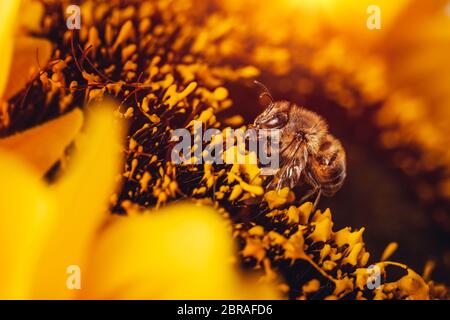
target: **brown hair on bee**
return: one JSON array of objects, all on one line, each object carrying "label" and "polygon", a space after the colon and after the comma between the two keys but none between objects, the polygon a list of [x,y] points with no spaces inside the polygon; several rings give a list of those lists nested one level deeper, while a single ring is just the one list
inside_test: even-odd
[{"label": "brown hair on bee", "polygon": [[256,129],[276,129],[280,131],[280,167],[268,187],[278,189],[285,187],[294,188],[297,184],[308,183],[313,189],[302,199],[304,200],[316,193],[316,206],[321,194],[328,196],[334,195],[342,186],[346,176],[346,161],[345,152],[341,143],[328,132],[328,126],[325,120],[318,114],[288,101],[275,101],[266,87],[260,83],[256,82],[264,91],[259,98],[268,97],[270,101],[264,111],[256,118],[252,127]]},{"label": "brown hair on bee", "polygon": [[320,185],[322,194],[328,197],[332,196],[341,188],[346,177],[346,156],[345,151],[340,142],[330,134],[327,134],[319,149],[319,150],[315,156],[311,156],[310,161],[310,169],[315,181]]}]

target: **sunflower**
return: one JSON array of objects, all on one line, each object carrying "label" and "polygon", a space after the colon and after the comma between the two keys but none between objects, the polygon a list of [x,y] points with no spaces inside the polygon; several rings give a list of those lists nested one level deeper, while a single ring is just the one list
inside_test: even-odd
[{"label": "sunflower", "polygon": [[[107,214],[107,204],[114,187],[120,161],[118,151],[121,130],[113,119],[112,108],[96,106],[90,116],[90,125],[79,135],[84,119],[83,113],[77,109],[44,124],[0,140],[0,174],[2,182],[1,220],[2,230],[1,235],[3,263],[0,296],[7,299],[132,298],[277,298],[276,293],[271,288],[256,283],[249,277],[243,279],[232,263],[234,249],[226,223],[213,209],[189,203],[181,204],[159,211],[157,217],[149,212],[133,211],[133,217],[124,218],[112,217]],[[44,182],[43,175],[63,156],[67,146],[75,141],[77,153],[71,155],[66,174],[53,183]],[[9,11],[8,18],[18,6],[19,2],[7,2],[1,13]],[[13,33],[12,19],[2,19],[6,28],[0,28]],[[1,37],[2,43],[11,44],[13,39],[6,33]],[[6,62],[2,67],[2,77],[6,78],[9,66]],[[71,278],[71,270],[77,270],[79,279]],[[88,175],[92,180],[88,182],[82,182]],[[196,259],[188,259],[187,255],[195,255]]]},{"label": "sunflower", "polygon": [[[299,203],[298,190],[269,191],[253,153],[237,148],[226,149],[222,155],[225,159],[243,156],[247,161],[243,164],[197,164],[177,166],[169,161],[173,145],[170,134],[182,127],[195,136],[198,122],[203,130],[214,128],[220,131],[203,149],[222,143],[232,128],[245,128],[244,94],[236,99],[229,88],[243,87],[258,75],[272,80],[284,77],[273,86],[279,92],[299,91],[304,98],[320,93],[356,117],[365,108],[386,101],[390,92],[384,81],[386,64],[381,55],[369,54],[367,49],[381,43],[379,38],[371,36],[365,48],[352,47],[351,43],[365,38],[351,26],[363,19],[347,20],[344,28],[338,24],[349,11],[359,17],[363,2],[346,1],[341,4],[325,1],[298,3],[286,0],[261,7],[252,2],[156,1],[120,1],[100,2],[86,0],[78,2],[83,19],[81,30],[68,30],[65,26],[65,9],[69,2],[39,1],[33,3],[41,14],[34,27],[20,27],[20,31],[40,39],[49,50],[39,49],[24,56],[37,63],[31,77],[25,79],[10,62],[14,30],[12,23],[19,6],[17,0],[5,5],[6,17],[0,40],[6,43],[1,69],[0,88],[5,87],[7,71],[21,78],[19,91],[5,96],[1,117],[1,155],[2,196],[11,200],[1,202],[5,258],[3,297],[10,298],[266,298],[317,299],[414,299],[445,298],[447,289],[429,280],[430,266],[420,275],[404,264],[388,260],[398,245],[390,244],[379,262],[373,262],[363,238],[365,227],[335,229],[330,209],[312,211],[312,203]],[[388,29],[410,1],[382,2],[382,8],[390,13],[382,25]],[[370,285],[374,271],[380,284],[373,289]],[[82,274],[82,283],[69,273]],[[82,126],[86,117],[91,118],[86,129]],[[306,23],[308,19],[315,19],[320,24]],[[113,105],[114,109],[102,108],[98,105]]]}]

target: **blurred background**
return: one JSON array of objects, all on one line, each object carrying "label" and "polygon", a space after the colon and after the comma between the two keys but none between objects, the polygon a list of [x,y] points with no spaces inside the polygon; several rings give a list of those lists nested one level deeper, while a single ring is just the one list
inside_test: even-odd
[{"label": "blurred background", "polygon": [[[392,259],[402,261],[420,273],[428,260],[437,263],[432,279],[450,283],[450,66],[450,3],[446,0],[280,0],[276,1],[262,0],[157,0],[166,11],[182,28],[167,26],[158,31],[174,30],[171,41],[175,44],[177,37],[190,40],[188,51],[195,57],[200,56],[208,68],[221,75],[220,82],[202,69],[196,74],[205,87],[226,86],[233,104],[216,115],[223,121],[237,114],[242,118],[239,124],[251,123],[262,110],[258,104],[258,90],[249,79],[242,79],[227,69],[240,70],[265,84],[275,98],[293,101],[322,115],[328,122],[332,133],[342,141],[347,152],[348,178],[341,191],[332,199],[322,199],[320,206],[332,208],[336,230],[349,225],[355,228],[365,227],[365,242],[374,260],[379,259],[386,245],[392,241],[398,242],[399,246]],[[96,15],[85,14],[106,6],[101,22],[119,20],[135,13],[124,9],[131,1],[111,1],[121,12],[110,10],[108,1],[87,1],[61,1],[66,5],[76,3],[81,6],[83,15],[81,35],[87,41],[104,41],[105,25],[98,23]],[[37,112],[33,105],[45,99],[39,87],[32,90],[26,103],[16,103],[18,107],[11,112],[8,126],[0,127],[0,135],[6,135],[44,121],[59,112],[57,103],[45,113]],[[70,53],[70,47],[63,41],[65,29],[58,29],[64,22],[54,6],[58,1],[30,1],[24,1],[24,7],[34,2],[44,3],[46,8],[32,34],[49,39],[64,53]],[[99,24],[100,40],[88,27]],[[81,99],[68,103],[75,106]]]},{"label": "blurred background", "polygon": [[[450,279],[450,237],[449,174],[450,160],[448,144],[450,139],[450,67],[447,60],[450,55],[450,3],[446,1],[326,1],[305,1],[286,0],[275,2],[247,1],[240,3],[229,1],[222,5],[229,14],[230,19],[240,21],[231,28],[247,40],[234,45],[236,50],[231,51],[229,59],[246,59],[262,69],[260,80],[268,86],[276,99],[286,99],[305,106],[324,116],[329,123],[331,132],[341,139],[348,154],[348,178],[342,190],[333,199],[323,199],[320,206],[332,208],[337,228],[349,225],[357,228],[366,227],[365,237],[367,246],[375,259],[379,258],[386,245],[391,241],[398,242],[399,248],[392,258],[403,261],[419,271],[423,269],[425,262],[429,260],[436,262],[433,278],[449,283]],[[257,90],[249,85],[230,84],[230,92],[236,103],[230,114],[244,109],[245,123],[251,122],[261,110],[257,103]],[[368,9],[371,4],[379,8],[381,29],[368,29],[367,24],[373,12]]]}]

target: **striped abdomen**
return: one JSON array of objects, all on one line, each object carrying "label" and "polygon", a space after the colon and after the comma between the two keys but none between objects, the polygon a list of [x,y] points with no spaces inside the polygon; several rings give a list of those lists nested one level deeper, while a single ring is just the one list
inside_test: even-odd
[{"label": "striped abdomen", "polygon": [[330,197],[334,195],[343,185],[346,175],[346,159],[345,152],[340,142],[330,134],[327,134],[320,146],[318,153],[312,157],[310,169],[316,183],[319,185],[323,195]]}]

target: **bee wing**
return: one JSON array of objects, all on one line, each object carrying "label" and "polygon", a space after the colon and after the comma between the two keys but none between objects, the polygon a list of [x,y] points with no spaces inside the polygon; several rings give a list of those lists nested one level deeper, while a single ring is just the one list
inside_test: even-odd
[{"label": "bee wing", "polygon": [[306,166],[307,158],[308,155],[307,150],[304,146],[298,143],[290,149],[291,152],[288,151],[288,155],[282,163],[280,168],[273,179],[268,186],[269,189],[273,189],[280,190],[285,187],[294,188],[300,181],[303,172]]}]

